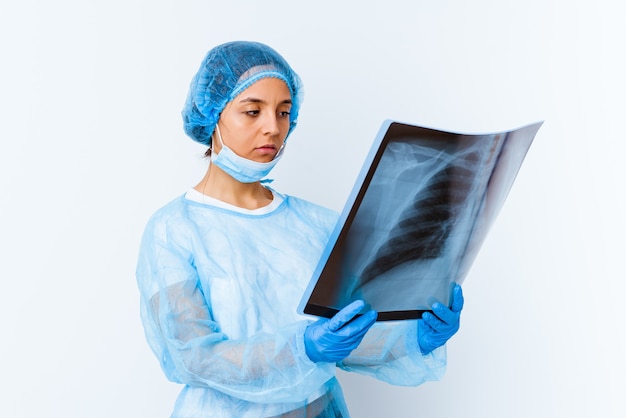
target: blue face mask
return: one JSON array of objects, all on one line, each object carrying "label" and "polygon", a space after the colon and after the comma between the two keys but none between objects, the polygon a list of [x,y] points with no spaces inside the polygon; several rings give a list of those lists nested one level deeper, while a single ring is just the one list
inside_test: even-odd
[{"label": "blue face mask", "polygon": [[211,152],[211,162],[238,181],[244,183],[253,183],[261,180],[268,175],[282,156],[282,152],[284,148],[284,143],[272,161],[264,163],[258,162],[244,158],[238,155],[223,143],[218,124],[216,127],[216,133],[222,147],[219,153]]}]

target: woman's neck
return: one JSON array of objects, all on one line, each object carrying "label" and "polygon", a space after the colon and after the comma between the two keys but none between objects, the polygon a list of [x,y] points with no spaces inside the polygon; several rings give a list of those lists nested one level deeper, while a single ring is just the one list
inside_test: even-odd
[{"label": "woman's neck", "polygon": [[273,199],[272,193],[258,182],[252,183],[242,183],[236,180],[218,167],[210,164],[203,179],[193,188],[201,193],[229,204],[246,209],[257,209],[269,205]]}]

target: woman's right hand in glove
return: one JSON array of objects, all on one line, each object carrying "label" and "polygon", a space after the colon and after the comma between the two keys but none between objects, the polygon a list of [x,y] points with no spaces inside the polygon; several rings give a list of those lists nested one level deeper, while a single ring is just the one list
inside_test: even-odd
[{"label": "woman's right hand in glove", "polygon": [[307,356],[314,362],[338,362],[347,357],[359,344],[371,326],[376,322],[378,312],[371,310],[357,317],[365,305],[364,301],[358,300],[346,306],[331,318],[322,318],[306,327],[304,335],[304,342]]}]

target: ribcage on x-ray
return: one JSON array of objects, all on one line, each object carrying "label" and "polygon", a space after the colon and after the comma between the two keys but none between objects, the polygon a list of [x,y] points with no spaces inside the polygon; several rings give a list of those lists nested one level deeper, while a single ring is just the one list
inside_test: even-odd
[{"label": "ribcage on x-ray", "polygon": [[397,223],[390,231],[387,240],[378,250],[373,260],[366,266],[361,275],[361,284],[364,284],[400,264],[420,259],[432,259],[440,256],[448,239],[458,214],[462,208],[472,184],[472,171],[466,167],[460,165],[447,165],[433,176],[424,188],[420,189],[409,204],[402,212]]}]

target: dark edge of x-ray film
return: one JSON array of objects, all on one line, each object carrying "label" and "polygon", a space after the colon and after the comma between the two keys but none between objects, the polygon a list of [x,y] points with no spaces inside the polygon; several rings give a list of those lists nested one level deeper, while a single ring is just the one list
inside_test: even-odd
[{"label": "dark edge of x-ray film", "polygon": [[[484,134],[465,134],[431,129],[388,120],[383,124],[366,160],[340,218],[298,308],[300,313],[329,318],[355,299],[365,300],[366,308],[378,310],[378,321],[421,318],[435,300],[449,305],[453,284],[463,281],[488,231],[504,201],[541,122],[510,131]],[[511,138],[515,144],[507,144]]]},{"label": "dark edge of x-ray film", "polygon": [[[387,311],[378,313],[377,321],[389,321],[396,320],[417,319],[421,319],[423,312],[433,312],[430,310],[404,310],[402,311]],[[326,306],[322,306],[309,303],[307,304],[304,313],[312,315],[322,317],[330,318],[340,311],[337,309]],[[361,315],[360,313],[355,318]]]}]

